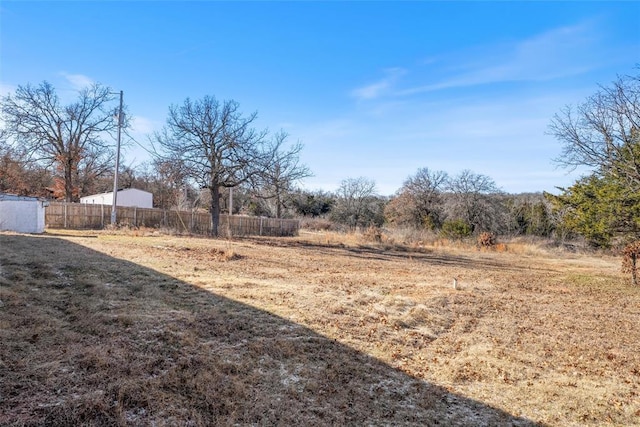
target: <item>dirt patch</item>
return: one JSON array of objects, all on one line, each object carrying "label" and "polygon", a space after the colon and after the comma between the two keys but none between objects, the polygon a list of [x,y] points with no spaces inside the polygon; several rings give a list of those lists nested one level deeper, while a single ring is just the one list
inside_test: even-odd
[{"label": "dirt patch", "polygon": [[[238,260],[242,257],[232,250],[227,250],[215,248],[210,248],[182,246],[162,246],[158,245],[152,247],[154,249],[171,253],[173,256],[194,261],[204,262],[213,261],[217,261],[222,262]],[[168,254],[150,254],[151,256],[166,257]]]}]

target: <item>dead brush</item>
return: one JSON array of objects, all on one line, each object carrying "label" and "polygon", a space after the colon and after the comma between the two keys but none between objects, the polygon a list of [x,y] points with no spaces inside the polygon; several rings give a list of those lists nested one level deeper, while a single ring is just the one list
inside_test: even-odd
[{"label": "dead brush", "polygon": [[243,257],[231,248],[224,249],[216,248],[181,246],[176,246],[170,245],[168,246],[153,246],[154,249],[164,251],[174,252],[176,258],[188,258],[193,260],[206,261],[211,260],[221,262],[225,262],[237,260]]},{"label": "dead brush", "polygon": [[305,230],[317,232],[320,231],[328,231],[334,228],[334,224],[330,221],[326,219],[318,218],[305,218],[301,220],[301,228]]},{"label": "dead brush", "polygon": [[225,262],[237,260],[242,257],[232,249],[228,250],[213,248],[209,250],[210,257],[215,260]]},{"label": "dead brush", "polygon": [[507,252],[508,248],[508,246],[504,243],[497,243],[495,247],[495,251],[498,252],[502,253],[503,252]]},{"label": "dead brush", "polygon": [[382,243],[382,239],[383,235],[382,231],[379,227],[375,227],[373,226],[368,228],[364,231],[363,236],[365,240],[370,241],[377,243]]},{"label": "dead brush", "polygon": [[622,251],[623,256],[622,265],[622,273],[630,273],[632,278],[632,283],[634,286],[638,286],[637,269],[637,260],[640,254],[640,239],[625,246]]},{"label": "dead brush", "polygon": [[383,238],[386,243],[408,247],[415,249],[430,246],[436,246],[436,242],[438,239],[438,235],[430,230],[408,227],[391,227],[389,228],[385,228]]},{"label": "dead brush", "polygon": [[477,241],[478,247],[486,249],[491,249],[495,248],[496,244],[496,239],[494,234],[490,232],[482,232],[478,237]]}]

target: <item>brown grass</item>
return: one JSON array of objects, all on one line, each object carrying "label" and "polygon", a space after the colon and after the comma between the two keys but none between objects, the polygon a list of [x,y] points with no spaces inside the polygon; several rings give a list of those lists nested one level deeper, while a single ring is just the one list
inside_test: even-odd
[{"label": "brown grass", "polygon": [[[450,244],[442,240],[400,245],[385,238],[327,233],[303,233],[299,238],[224,240],[167,236],[151,233],[62,232],[56,230],[40,237],[0,233],[0,425],[536,425],[640,425],[640,289],[632,288],[620,273],[618,258],[582,255],[511,241],[502,250],[480,251],[473,242]],[[451,285],[454,277],[458,278],[458,290]]]}]

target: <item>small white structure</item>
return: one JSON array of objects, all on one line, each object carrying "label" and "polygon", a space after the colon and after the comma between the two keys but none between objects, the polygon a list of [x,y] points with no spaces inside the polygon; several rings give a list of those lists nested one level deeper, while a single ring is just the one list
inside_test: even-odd
[{"label": "small white structure", "polygon": [[[153,207],[153,194],[149,192],[137,189],[130,188],[128,189],[119,189],[117,193],[116,204],[117,206],[126,207],[151,208]],[[104,205],[113,205],[113,192],[108,192],[99,194],[82,197],[80,199],[80,203]]]},{"label": "small white structure", "polygon": [[45,207],[48,206],[48,202],[44,200],[34,197],[20,196],[2,193],[0,193],[0,230],[20,232],[21,233],[43,233],[45,228]]}]

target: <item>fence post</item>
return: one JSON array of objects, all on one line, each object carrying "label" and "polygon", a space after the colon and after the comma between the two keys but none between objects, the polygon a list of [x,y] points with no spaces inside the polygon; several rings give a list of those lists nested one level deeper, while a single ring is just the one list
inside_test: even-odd
[{"label": "fence post", "polygon": [[63,206],[64,208],[63,207],[64,223],[64,227],[66,230],[67,226],[67,207],[66,200]]},{"label": "fence post", "polygon": [[101,228],[104,228],[104,204],[101,204]]},{"label": "fence post", "polygon": [[262,236],[263,226],[263,219],[264,218],[260,217],[260,224],[259,235]]}]

